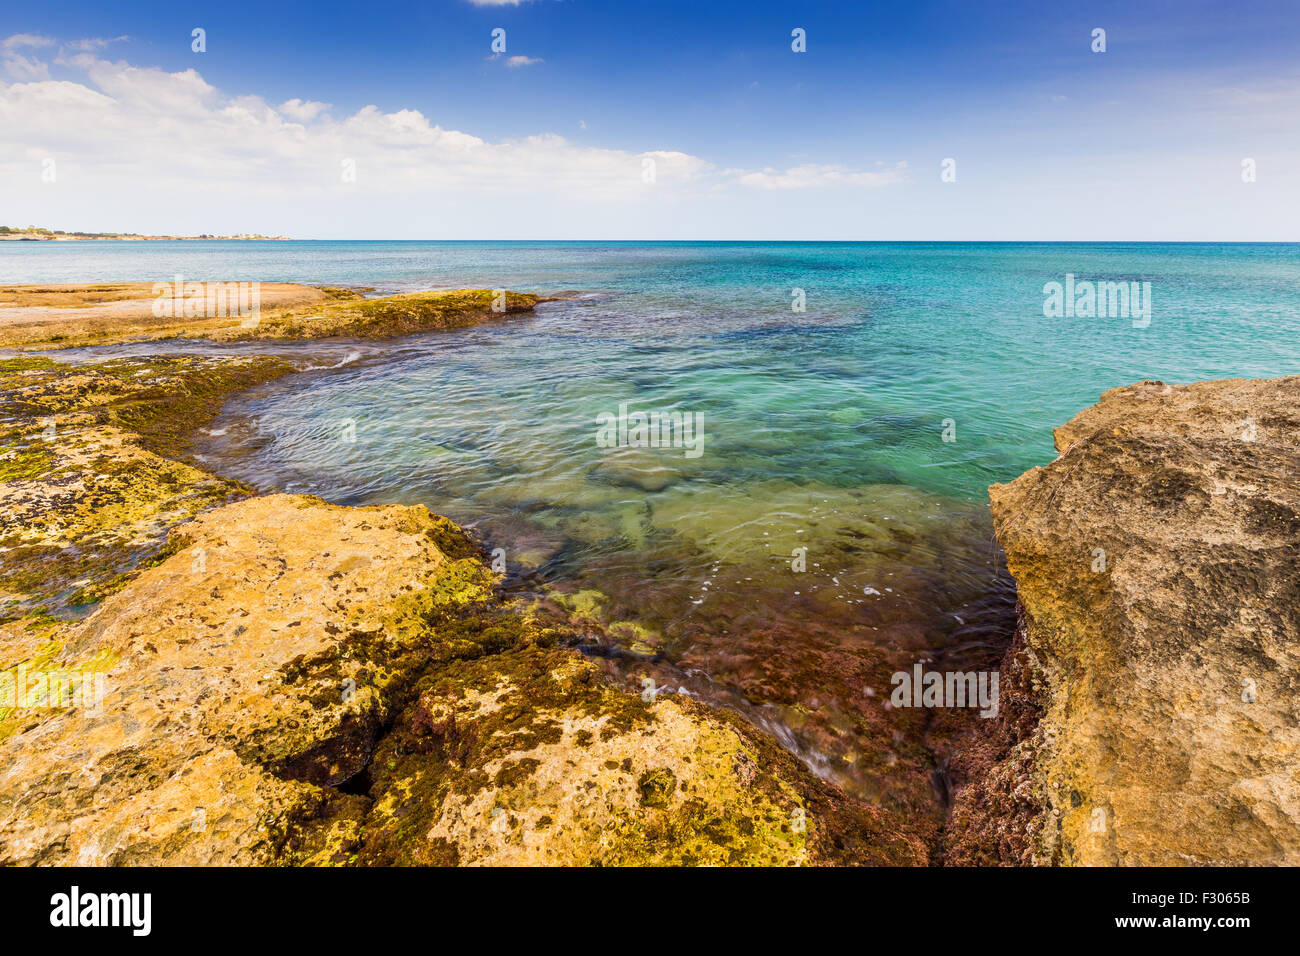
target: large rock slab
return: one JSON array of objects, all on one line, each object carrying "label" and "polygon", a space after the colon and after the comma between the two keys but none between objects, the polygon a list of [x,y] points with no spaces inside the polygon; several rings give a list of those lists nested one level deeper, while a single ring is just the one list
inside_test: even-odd
[{"label": "large rock slab", "polygon": [[361,290],[333,287],[311,287],[285,283],[183,283],[183,289],[142,283],[119,283],[43,286],[0,286],[0,348],[53,349],[198,336],[223,341],[262,339],[298,340],[337,337],[380,339],[439,329],[461,328],[501,318],[505,314],[531,310],[540,299],[534,294],[481,289],[427,291],[367,299]]},{"label": "large rock slab", "polygon": [[109,655],[102,705],[57,711],[6,739],[0,747],[0,858],[17,863],[252,863],[276,858],[276,834],[305,804],[319,804],[334,796],[309,785],[344,781],[366,764],[413,639],[412,617],[397,599],[427,584],[468,541],[423,508],[347,509],[292,495],[248,499],[207,513],[183,527],[184,549],[138,577],[67,637],[57,662]]},{"label": "large rock slab", "polygon": [[1300,864],[1300,445],[1300,376],[1270,380],[1233,380],[1172,386],[1150,381],[1110,391],[1054,434],[1059,458],[990,491],[995,527],[1017,585],[1023,617],[1013,654],[1027,658],[1042,719],[981,782],[959,796],[954,812],[955,860],[973,859],[962,838],[996,832],[990,814],[1031,811],[1024,861],[1072,864]]}]

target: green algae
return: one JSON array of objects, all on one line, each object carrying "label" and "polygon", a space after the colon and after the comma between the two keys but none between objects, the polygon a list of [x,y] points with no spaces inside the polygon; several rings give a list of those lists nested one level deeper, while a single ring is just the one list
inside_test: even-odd
[{"label": "green algae", "polygon": [[15,374],[34,370],[50,368],[56,364],[51,358],[40,356],[20,356],[0,359],[0,385],[5,384],[4,380]]},{"label": "green algae", "polygon": [[118,359],[86,366],[63,365],[42,357],[0,361],[0,411],[21,421],[28,429],[48,429],[55,416],[80,415],[97,424],[115,425],[139,434],[148,449],[164,456],[177,456],[188,446],[188,436],[214,419],[228,395],[253,387],[293,371],[293,366],[281,359],[269,357],[222,359],[174,356]]},{"label": "green algae", "polygon": [[[128,359],[105,363],[96,369],[131,386],[129,392],[105,406],[107,421],[138,433],[150,451],[166,457],[175,457],[187,450],[191,434],[213,421],[230,394],[248,389],[292,372],[294,367],[280,358],[258,357],[234,363],[187,359],[151,359],[142,364],[138,360]],[[133,384],[142,371],[149,375],[144,387]]]},{"label": "green algae", "polygon": [[532,309],[539,299],[531,294],[479,289],[410,293],[368,300],[338,289],[327,302],[311,307],[279,311],[266,315],[254,326],[195,333],[226,339],[310,339],[341,336],[372,339],[390,338],[425,331],[461,328],[477,324],[492,317]]},{"label": "green algae", "polygon": [[677,779],[671,771],[665,768],[655,768],[642,774],[637,783],[641,806],[662,808],[668,806],[672,795],[677,786]]},{"label": "green algae", "polygon": [[[60,658],[64,650],[64,642],[56,637],[50,640],[29,657],[0,670],[0,741],[80,702],[75,698],[72,683],[97,674],[106,674],[118,661],[117,655],[104,649],[79,660],[65,661]],[[102,701],[92,700],[84,703],[92,707],[102,706]],[[42,629],[40,621],[33,621],[35,629]],[[51,629],[57,625],[50,621],[44,629]],[[18,690],[25,680],[28,686]],[[25,698],[19,703],[17,695]]]},{"label": "green algae", "polygon": [[34,480],[49,471],[55,459],[53,453],[43,446],[37,445],[22,447],[4,444],[0,444],[0,483]]}]

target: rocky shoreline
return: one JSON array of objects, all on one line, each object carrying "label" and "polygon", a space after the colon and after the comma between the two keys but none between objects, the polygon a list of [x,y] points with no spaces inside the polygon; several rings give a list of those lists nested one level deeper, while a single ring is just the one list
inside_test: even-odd
[{"label": "rocky shoreline", "polygon": [[[583,639],[564,618],[504,594],[480,544],[422,506],[342,507],[302,495],[263,495],[205,471],[187,456],[188,436],[213,418],[228,395],[296,371],[285,359],[183,356],[64,365],[43,357],[0,359],[0,681],[45,677],[38,707],[0,707],[0,864],[741,864],[967,865],[1296,862],[1300,857],[1295,677],[1300,587],[1300,378],[1168,386],[1150,382],[1112,391],[1055,433],[1060,458],[990,492],[996,530],[1019,590],[1020,626],[1004,659],[998,717],[930,726],[950,752],[948,815],[852,797],[809,772],[798,759],[732,712],[673,695],[627,693],[573,647]],[[394,334],[489,320],[491,291],[466,290],[376,301],[340,295],[308,316],[289,309],[256,330],[272,338]],[[105,690],[96,707],[61,698],[64,686],[95,677]],[[161,329],[117,330],[111,336],[157,338]],[[510,310],[532,308],[536,297],[515,297]]]},{"label": "rocky shoreline", "polygon": [[[22,682],[33,706],[0,709],[0,864],[709,864],[924,863],[928,847],[893,827],[890,812],[844,796],[743,720],[682,698],[629,694],[608,684],[599,666],[571,648],[580,638],[528,607],[506,601],[479,545],[452,523],[419,507],[347,508],[299,495],[258,495],[185,462],[186,434],[210,420],[227,394],[294,371],[276,358],[146,358],[71,367],[34,357],[0,360],[0,506],[9,517],[0,550],[0,681]],[[63,691],[93,676],[102,678],[103,699],[92,707]]]}]

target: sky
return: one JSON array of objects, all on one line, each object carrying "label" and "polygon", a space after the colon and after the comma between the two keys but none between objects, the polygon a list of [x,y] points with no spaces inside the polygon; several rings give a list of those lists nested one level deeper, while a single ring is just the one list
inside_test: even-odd
[{"label": "sky", "polygon": [[1121,2],[792,2],[749,0],[423,0],[419,3],[43,2],[0,9],[0,223],[72,230],[183,234],[255,233],[338,239],[643,239],[1300,241],[1300,4],[1294,0],[1125,0]]}]

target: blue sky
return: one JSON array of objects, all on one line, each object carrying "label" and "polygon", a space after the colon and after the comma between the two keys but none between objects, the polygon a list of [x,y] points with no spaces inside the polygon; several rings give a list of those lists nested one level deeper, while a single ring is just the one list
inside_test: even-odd
[{"label": "blue sky", "polygon": [[[958,3],[594,2],[590,0],[526,0],[517,4],[431,0],[419,4],[85,3],[10,4],[0,16],[4,58],[0,87],[0,219],[76,228],[180,232],[257,231],[336,238],[1300,239],[1300,4],[1293,2]],[[491,30],[506,30],[506,53],[492,56]],[[192,28],[206,29],[207,52],[191,51]],[[807,33],[807,53],[790,50],[795,26]],[[956,159],[956,182],[941,182],[941,162]],[[1106,52],[1090,49],[1096,27],[1106,29]],[[1255,160],[1256,181],[1241,181],[1245,159]]]}]

